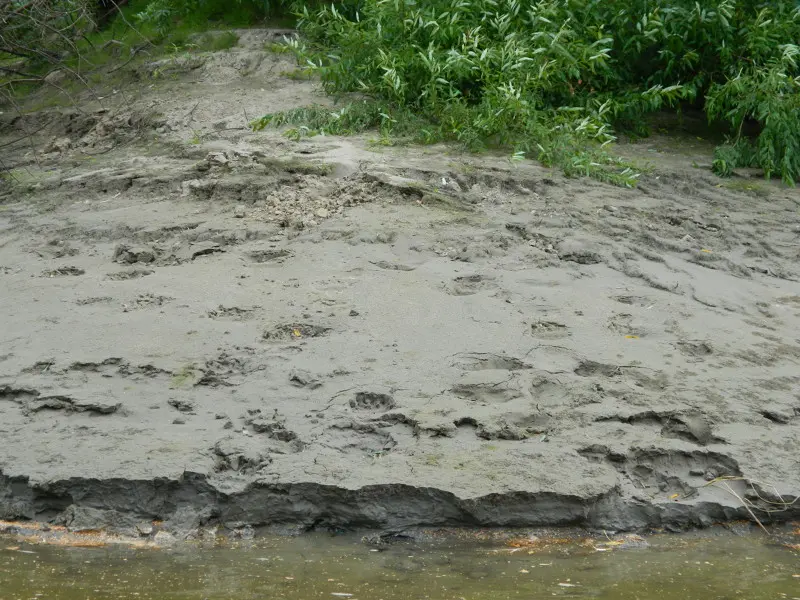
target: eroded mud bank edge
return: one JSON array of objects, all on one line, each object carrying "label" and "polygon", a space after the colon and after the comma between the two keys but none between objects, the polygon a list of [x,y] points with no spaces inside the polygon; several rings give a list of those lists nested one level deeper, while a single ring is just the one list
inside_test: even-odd
[{"label": "eroded mud bank edge", "polygon": [[[714,502],[645,503],[624,498],[616,489],[592,498],[546,492],[521,492],[495,493],[473,498],[462,498],[443,490],[399,484],[373,485],[355,489],[312,483],[252,483],[240,490],[227,492],[212,484],[204,474],[186,473],[179,479],[157,478],[149,480],[73,478],[38,484],[23,476],[9,477],[0,472],[0,520],[19,520],[59,525],[73,531],[102,529],[123,534],[138,533],[146,537],[154,532],[141,529],[141,523],[158,522],[163,530],[180,537],[191,536],[202,528],[217,527],[228,533],[268,528],[271,532],[298,533],[316,530],[397,532],[418,527],[482,527],[487,528],[570,527],[619,532],[663,530],[674,532],[705,528],[716,524],[753,520],[746,507]],[[794,505],[787,510],[758,518],[765,524],[785,523],[800,517],[800,507]]]}]

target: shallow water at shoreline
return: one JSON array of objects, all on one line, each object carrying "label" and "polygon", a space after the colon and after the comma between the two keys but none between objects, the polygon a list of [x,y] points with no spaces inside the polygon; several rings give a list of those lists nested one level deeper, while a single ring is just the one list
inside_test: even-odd
[{"label": "shallow water at shoreline", "polygon": [[669,597],[684,600],[800,598],[800,552],[760,536],[652,536],[645,542],[634,536],[633,541],[589,540],[521,540],[448,539],[423,543],[407,542],[371,547],[355,537],[314,534],[293,538],[264,538],[232,545],[204,548],[182,544],[166,549],[134,548],[117,545],[100,548],[83,548],[28,544],[12,537],[0,537],[0,599],[13,600],[38,598],[79,599],[272,599],[306,600],[314,598],[372,600],[428,599],[433,600],[498,600],[516,598],[611,598],[621,600],[653,600]]}]

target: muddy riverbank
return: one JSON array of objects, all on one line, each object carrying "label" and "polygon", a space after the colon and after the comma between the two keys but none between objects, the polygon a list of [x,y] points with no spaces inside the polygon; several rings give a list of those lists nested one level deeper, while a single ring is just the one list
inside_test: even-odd
[{"label": "muddy riverbank", "polygon": [[262,50],[273,34],[251,30],[231,51],[165,59],[152,69],[172,75],[138,82],[136,95],[111,94],[106,107],[58,108],[26,118],[4,114],[0,145],[35,129],[35,146],[11,145],[3,161],[17,166],[0,187],[0,519],[38,519],[78,530],[105,527],[127,532],[156,519],[177,535],[217,524],[231,531],[260,526],[286,531],[361,528],[395,531],[414,526],[518,526],[571,525],[618,530],[693,528],[756,516],[765,523],[800,518],[800,369],[800,197],[796,190],[750,178],[718,179],[705,169],[707,146],[661,137],[620,149],[653,165],[637,189],[620,189],[498,156],[462,154],[449,147],[386,147],[367,137],[291,140],[274,131],[252,133],[245,125],[256,115],[325,100],[312,82],[293,77],[289,58]]}]

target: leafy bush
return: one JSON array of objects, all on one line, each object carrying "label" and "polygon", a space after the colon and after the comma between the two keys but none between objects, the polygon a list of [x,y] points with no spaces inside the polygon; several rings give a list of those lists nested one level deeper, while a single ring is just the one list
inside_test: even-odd
[{"label": "leafy bush", "polygon": [[149,0],[143,10],[137,14],[138,20],[147,25],[151,25],[163,32],[172,27],[177,19],[188,19],[199,24],[203,24],[209,21],[222,21],[228,25],[240,25],[245,26],[262,20],[286,8],[287,0]]},{"label": "leafy bush", "polygon": [[[326,91],[332,94],[358,92],[368,99],[370,119],[360,119],[360,125],[373,127],[401,121],[410,114],[425,122],[414,137],[425,141],[458,140],[471,148],[506,147],[575,172],[630,184],[634,175],[602,150],[620,128],[646,135],[646,114],[668,108],[679,110],[687,104],[704,107],[709,119],[726,122],[731,128],[731,141],[718,150],[714,168],[722,175],[741,165],[760,165],[768,176],[777,175],[790,184],[800,175],[800,94],[800,47],[800,7],[795,0],[711,0],[702,3],[686,0],[349,0],[299,12],[303,41],[291,44],[304,67],[319,72]],[[317,116],[308,131],[329,130],[343,117],[332,111]],[[296,113],[278,117],[270,114],[255,125],[290,121],[298,124],[309,116]],[[746,121],[755,121],[761,130],[756,141],[749,140],[742,132]]]},{"label": "leafy bush", "polygon": [[229,49],[237,45],[239,41],[239,35],[232,31],[226,31],[219,33],[214,33],[208,32],[200,36],[200,47],[212,51],[220,51]]},{"label": "leafy bush", "polygon": [[53,58],[71,50],[75,46],[74,33],[91,26],[97,16],[97,3],[90,0],[31,0],[27,2],[6,0],[0,2],[0,59],[4,55],[26,59],[37,62],[50,62]]}]

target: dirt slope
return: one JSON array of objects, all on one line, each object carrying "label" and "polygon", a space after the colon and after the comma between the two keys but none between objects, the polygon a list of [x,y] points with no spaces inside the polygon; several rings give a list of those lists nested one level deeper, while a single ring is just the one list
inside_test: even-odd
[{"label": "dirt slope", "polygon": [[[23,165],[0,188],[0,519],[44,519],[81,529],[101,525],[124,529],[155,518],[182,532],[202,525],[401,528],[416,525],[583,525],[606,528],[689,527],[749,517],[741,499],[772,510],[800,495],[800,194],[751,179],[724,181],[690,165],[709,160],[659,138],[624,150],[651,160],[654,170],[635,191],[570,179],[533,164],[512,164],[503,157],[464,155],[443,147],[384,148],[364,139],[315,138],[294,143],[274,131],[251,133],[245,122],[264,113],[325,100],[311,82],[290,79],[291,60],[261,51],[271,33],[245,32],[239,47],[219,54],[163,60],[144,73],[170,74],[139,85],[139,96],[64,112],[43,131],[38,150],[12,145],[3,160]],[[6,119],[0,143],[13,139],[36,119]],[[797,503],[773,517],[797,518]]]}]

